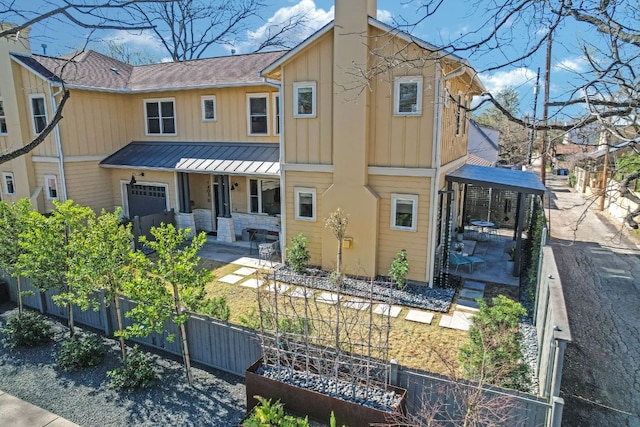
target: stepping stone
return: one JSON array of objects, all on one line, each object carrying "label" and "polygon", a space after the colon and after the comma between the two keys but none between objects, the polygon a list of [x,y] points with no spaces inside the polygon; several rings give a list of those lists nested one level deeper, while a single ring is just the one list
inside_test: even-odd
[{"label": "stepping stone", "polygon": [[395,306],[387,304],[379,304],[374,308],[373,312],[377,314],[389,316],[394,318],[398,317],[398,316],[401,311],[402,307],[400,306]]},{"label": "stepping stone", "polygon": [[256,269],[253,268],[243,267],[234,272],[233,274],[238,275],[247,276],[252,274],[256,272]]},{"label": "stepping stone", "polygon": [[264,284],[263,281],[261,281],[255,278],[251,278],[239,284],[242,286],[256,289]]},{"label": "stepping stone", "polygon": [[290,297],[299,298],[313,298],[314,292],[311,288],[298,287],[292,291],[289,295]]},{"label": "stepping stone", "polygon": [[316,299],[317,302],[331,304],[337,304],[339,295],[334,293],[326,292],[322,292]]},{"label": "stepping stone", "polygon": [[463,299],[474,300],[481,298],[483,298],[485,292],[467,288],[463,288],[460,292],[460,293],[459,297]]},{"label": "stepping stone", "polygon": [[276,283],[278,284],[271,283],[267,288],[268,292],[275,292],[282,293],[286,292],[289,288],[291,286],[281,283]]},{"label": "stepping stone", "polygon": [[457,308],[466,310],[471,311],[479,311],[479,305],[476,301],[472,300],[463,299],[459,299],[456,303]]},{"label": "stepping stone", "polygon": [[411,321],[420,323],[431,324],[432,320],[433,320],[434,314],[432,313],[418,310],[410,309],[409,312],[405,318],[407,321]]},{"label": "stepping stone", "polygon": [[465,281],[464,284],[463,288],[475,290],[484,292],[485,288],[485,284],[480,282],[470,281]]},{"label": "stepping stone", "polygon": [[453,315],[443,315],[439,324],[439,326],[443,327],[457,330],[468,331],[471,325],[471,317],[473,317],[473,314],[454,311]]},{"label": "stepping stone", "polygon": [[371,304],[368,302],[363,300],[355,299],[349,299],[343,304],[345,307],[357,310],[364,310],[369,308]]},{"label": "stepping stone", "polygon": [[243,279],[245,277],[232,274],[229,274],[219,279],[220,282],[222,282],[230,284],[234,284]]}]

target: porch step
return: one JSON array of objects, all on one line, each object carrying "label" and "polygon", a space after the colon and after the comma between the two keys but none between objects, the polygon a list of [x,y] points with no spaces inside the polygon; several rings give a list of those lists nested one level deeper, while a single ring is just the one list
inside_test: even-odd
[{"label": "porch step", "polygon": [[472,300],[474,301],[477,299],[483,298],[484,294],[484,292],[480,290],[471,289],[467,288],[464,288],[460,291],[459,298],[468,300]]},{"label": "porch step", "polygon": [[480,282],[470,281],[465,281],[463,287],[464,288],[479,291],[484,292],[485,288],[485,284]]},{"label": "porch step", "polygon": [[472,300],[461,298],[456,302],[456,307],[459,309],[470,311],[479,311],[479,304],[474,300]]}]

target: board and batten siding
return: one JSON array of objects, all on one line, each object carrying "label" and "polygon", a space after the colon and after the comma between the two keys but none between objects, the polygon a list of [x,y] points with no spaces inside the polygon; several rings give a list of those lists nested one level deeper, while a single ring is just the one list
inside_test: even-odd
[{"label": "board and batten siding", "polygon": [[[329,32],[306,47],[283,66],[283,84],[284,126],[286,138],[285,151],[285,161],[289,163],[310,164],[332,164],[332,149],[333,79],[332,59],[333,55],[333,32]],[[297,82],[316,82],[316,117],[294,118],[294,100],[293,85]]]},{"label": "board and batten siding", "polygon": [[[410,267],[407,279],[424,282],[426,275],[429,235],[431,184],[431,178],[370,175],[369,180],[370,187],[379,195],[379,219],[377,263],[378,274],[386,275],[397,252],[402,249],[406,249]],[[417,231],[396,230],[391,228],[391,193],[418,195]]]},{"label": "board and batten siding", "polygon": [[67,197],[79,205],[91,207],[95,212],[99,213],[103,209],[110,211],[113,209],[113,188],[109,184],[111,181],[111,170],[99,167],[97,161],[87,161],[85,162],[69,162],[65,163],[65,176],[67,184]]},{"label": "board and batten siding", "polygon": [[44,162],[34,162],[34,175],[36,180],[35,185],[37,187],[41,187],[42,189],[44,208],[44,213],[53,211],[54,208],[53,201],[47,199],[47,190],[44,179],[45,175],[55,175],[57,180],[58,194],[60,194],[61,186],[58,163]]},{"label": "board and batten siding", "polygon": [[[322,194],[331,186],[333,177],[331,173],[287,171],[285,173],[286,208],[287,234],[286,246],[291,247],[291,239],[301,233],[308,239],[308,247],[311,257],[310,264],[315,265],[322,265],[322,236],[324,229],[324,222],[322,216]],[[295,189],[300,187],[309,188],[314,188],[316,192],[315,221],[299,220],[295,219]]]},{"label": "board and batten siding", "polygon": [[[450,94],[455,100],[459,94],[463,102],[466,95],[467,101],[470,105],[472,95],[476,93],[470,93],[470,83],[465,80],[466,74],[446,81],[443,90],[443,100],[441,138],[440,165],[445,165],[458,159],[466,155],[467,151],[469,123],[468,122],[470,114],[466,114],[461,109],[461,113],[466,123],[461,124],[461,132],[456,135],[456,127],[458,104],[451,98],[446,102],[447,92],[444,88],[448,88]],[[451,67],[449,69],[445,68],[445,73],[450,72],[455,69]]]},{"label": "board and batten siding", "polygon": [[[52,119],[53,115],[51,103],[50,88],[49,84],[26,69],[20,66],[20,79],[23,101],[19,103],[22,133],[25,145],[36,137],[33,127],[29,95],[40,94],[44,95],[44,101],[48,122]],[[31,154],[39,156],[57,157],[57,152],[53,138],[53,132],[45,138],[46,139],[33,150]]]}]

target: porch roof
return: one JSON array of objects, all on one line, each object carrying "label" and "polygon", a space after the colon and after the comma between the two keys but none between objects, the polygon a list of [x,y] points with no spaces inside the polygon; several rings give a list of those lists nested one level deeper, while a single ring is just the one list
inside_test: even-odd
[{"label": "porch roof", "polygon": [[279,144],[273,143],[185,142],[154,142],[133,141],[99,163],[101,167],[195,173],[212,173],[230,175],[244,175],[279,176],[280,169],[279,160]]},{"label": "porch roof", "polygon": [[446,180],[452,182],[456,182],[483,187],[487,187],[512,191],[529,194],[544,195],[546,191],[545,187],[542,183],[537,175],[531,172],[492,167],[488,167],[469,164],[465,164],[459,168],[447,174],[446,175]]}]

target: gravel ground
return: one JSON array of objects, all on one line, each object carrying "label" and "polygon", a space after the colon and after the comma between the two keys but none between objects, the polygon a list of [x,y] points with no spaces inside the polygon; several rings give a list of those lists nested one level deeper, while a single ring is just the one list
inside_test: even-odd
[{"label": "gravel ground", "polygon": [[[242,378],[221,371],[193,369],[194,387],[187,386],[184,369],[179,362],[151,354],[152,359],[157,362],[160,380],[156,386],[146,390],[127,392],[119,392],[109,388],[106,372],[119,365],[119,348],[116,341],[105,339],[108,350],[103,364],[89,369],[68,373],[58,369],[54,361],[59,342],[68,335],[68,329],[54,321],[55,342],[43,347],[12,350],[2,342],[0,346],[0,389],[12,395],[39,406],[85,427],[92,426],[237,426],[245,414],[246,402],[244,382]],[[0,327],[4,327],[8,316],[18,313],[13,305],[1,304],[0,309]]]}]

